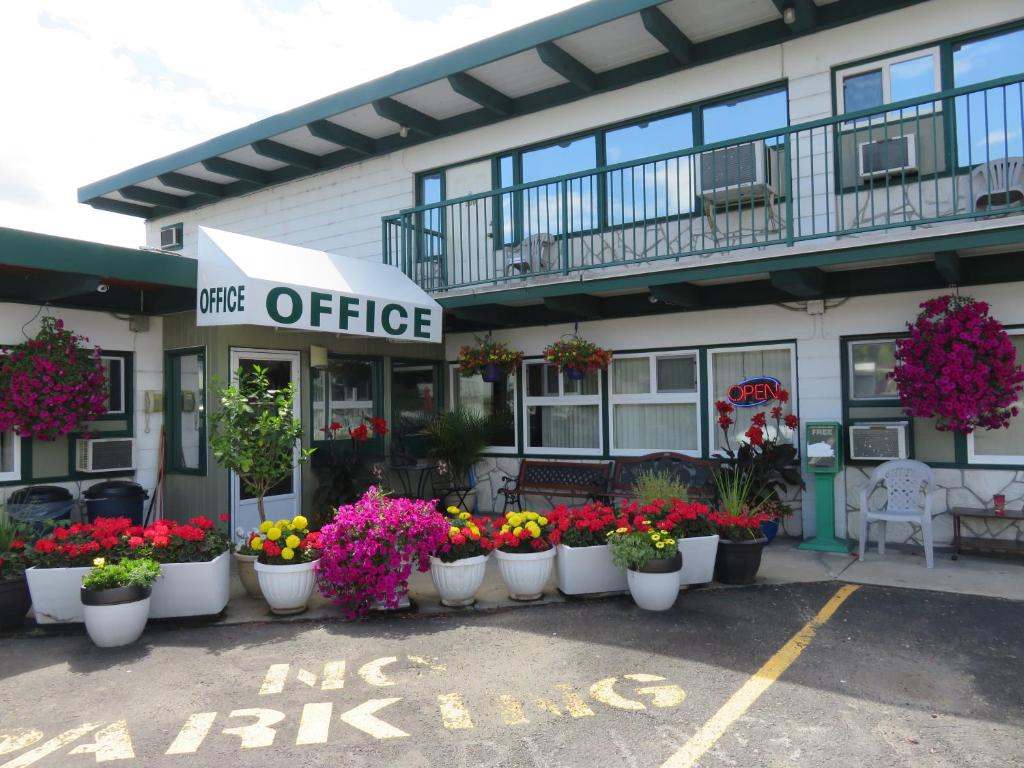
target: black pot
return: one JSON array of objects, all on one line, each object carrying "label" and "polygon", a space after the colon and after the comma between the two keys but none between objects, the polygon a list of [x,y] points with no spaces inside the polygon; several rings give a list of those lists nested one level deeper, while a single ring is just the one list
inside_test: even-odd
[{"label": "black pot", "polygon": [[681,553],[677,551],[673,557],[655,559],[648,561],[645,565],[631,570],[641,573],[654,574],[678,572],[682,567],[682,558]]},{"label": "black pot", "polygon": [[98,590],[92,590],[83,586],[80,591],[82,605],[99,606],[117,605],[141,601],[149,597],[151,593],[152,587],[129,586]]},{"label": "black pot", "polygon": [[5,580],[0,580],[0,629],[7,630],[21,627],[31,604],[26,578],[22,575],[19,579]]},{"label": "black pot", "polygon": [[734,541],[720,538],[715,568],[715,579],[721,583],[739,585],[751,584],[755,581],[761,562],[763,548],[767,542],[766,538],[762,537],[757,539]]}]

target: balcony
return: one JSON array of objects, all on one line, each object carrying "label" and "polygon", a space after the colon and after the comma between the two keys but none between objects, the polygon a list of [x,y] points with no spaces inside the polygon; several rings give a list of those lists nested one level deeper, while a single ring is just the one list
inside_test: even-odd
[{"label": "balcony", "polygon": [[858,238],[883,244],[892,232],[932,228],[938,233],[964,229],[970,223],[1024,214],[1024,77],[1019,75],[759,134],[407,209],[382,219],[384,262],[397,266],[426,290],[437,293],[475,291],[622,273],[642,263],[645,270],[683,268],[724,252],[758,249],[757,255],[785,255],[799,244]]}]

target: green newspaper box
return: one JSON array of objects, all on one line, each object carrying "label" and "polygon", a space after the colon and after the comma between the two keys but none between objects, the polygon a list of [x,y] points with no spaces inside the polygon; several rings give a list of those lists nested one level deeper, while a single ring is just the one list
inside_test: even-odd
[{"label": "green newspaper box", "polygon": [[842,469],[842,425],[836,422],[809,422],[805,425],[804,455],[805,469],[814,476],[816,535],[800,544],[800,549],[845,553],[849,552],[850,546],[846,541],[838,539],[835,534],[834,478]]}]

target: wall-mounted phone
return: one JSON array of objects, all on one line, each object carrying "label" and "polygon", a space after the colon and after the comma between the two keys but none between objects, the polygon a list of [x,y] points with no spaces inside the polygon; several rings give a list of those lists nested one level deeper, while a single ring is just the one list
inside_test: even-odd
[{"label": "wall-mounted phone", "polygon": [[145,424],[144,431],[150,433],[150,415],[154,413],[162,413],[164,408],[164,396],[161,391],[149,390],[145,390],[144,395],[143,409],[145,416]]}]

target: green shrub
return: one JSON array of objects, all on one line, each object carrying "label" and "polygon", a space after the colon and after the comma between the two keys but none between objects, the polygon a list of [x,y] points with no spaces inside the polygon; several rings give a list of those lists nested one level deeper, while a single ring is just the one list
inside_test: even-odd
[{"label": "green shrub", "polygon": [[130,586],[145,587],[152,586],[160,574],[160,564],[150,558],[124,559],[116,563],[108,563],[102,558],[97,558],[91,571],[83,577],[83,586],[88,589],[96,591]]},{"label": "green shrub", "polygon": [[634,497],[644,506],[658,500],[668,502],[675,498],[685,502],[688,498],[688,485],[680,480],[669,471],[665,470],[644,470],[637,474],[632,487]]}]

